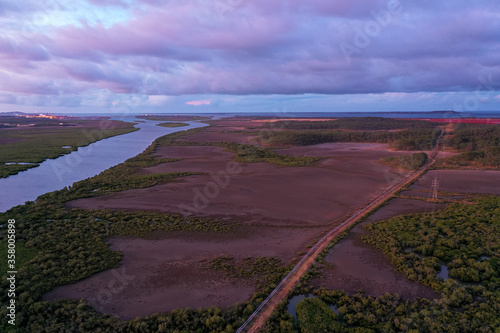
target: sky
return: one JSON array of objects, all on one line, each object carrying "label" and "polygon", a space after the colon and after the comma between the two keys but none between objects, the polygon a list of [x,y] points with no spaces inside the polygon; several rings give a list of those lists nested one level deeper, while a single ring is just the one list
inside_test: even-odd
[{"label": "sky", "polygon": [[135,113],[262,112],[417,111],[450,110],[471,112],[500,109],[500,2],[496,0],[456,0],[452,1],[416,0],[173,0],[0,0],[0,112],[15,111],[53,113],[96,113],[100,112]]}]

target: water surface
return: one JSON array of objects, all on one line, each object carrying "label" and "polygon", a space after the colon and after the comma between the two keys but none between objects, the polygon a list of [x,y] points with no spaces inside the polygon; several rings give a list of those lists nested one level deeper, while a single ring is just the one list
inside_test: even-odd
[{"label": "water surface", "polygon": [[[165,121],[149,121],[134,125],[141,130],[101,140],[85,147],[81,147],[69,154],[53,159],[46,160],[38,166],[0,180],[0,211],[4,212],[13,207],[35,199],[39,196],[46,193],[61,189],[76,182],[96,175],[105,170],[141,153],[157,138],[169,134],[194,128],[203,127],[208,125],[197,122],[188,122],[190,127],[170,128],[155,125],[159,123],[165,123]],[[111,119],[133,122],[138,119],[132,117],[120,117]]]}]

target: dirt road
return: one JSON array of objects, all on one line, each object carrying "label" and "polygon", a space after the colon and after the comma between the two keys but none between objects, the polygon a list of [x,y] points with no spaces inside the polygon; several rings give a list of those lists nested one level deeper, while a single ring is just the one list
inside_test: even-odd
[{"label": "dirt road", "polygon": [[423,175],[433,163],[441,142],[443,135],[443,131],[437,142],[435,147],[429,157],[429,161],[420,169],[386,191],[366,206],[358,211],[341,224],[333,229],[314,245],[309,251],[297,264],[273,291],[247,320],[237,331],[237,333],[244,332],[254,333],[259,332],[271,315],[277,306],[293,288],[297,283],[302,275],[304,275],[314,262],[316,257],[323,251],[334,238],[355,224],[361,219],[387,200],[391,198],[404,187]]}]

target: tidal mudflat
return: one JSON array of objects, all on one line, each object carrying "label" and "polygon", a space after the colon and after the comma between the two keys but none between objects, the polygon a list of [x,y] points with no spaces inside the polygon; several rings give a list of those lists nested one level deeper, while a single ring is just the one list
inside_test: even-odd
[{"label": "tidal mudflat", "polygon": [[[234,154],[210,143],[220,141],[255,143],[253,131],[264,124],[245,121],[219,120],[198,132],[178,139],[181,144],[159,147],[155,153],[159,158],[174,158],[178,161],[141,169],[139,174],[155,174],[188,171],[201,174],[182,178],[174,182],[141,189],[128,190],[95,197],[77,200],[67,203],[68,208],[140,211],[148,210],[170,214],[184,214],[188,212],[196,216],[222,219],[237,226],[227,235],[200,233],[165,233],[154,239],[112,238],[110,248],[122,252],[123,260],[119,268],[136,277],[137,284],[130,285],[103,307],[103,311],[129,319],[132,313],[145,315],[182,307],[228,306],[246,300],[256,291],[254,280],[245,281],[211,270],[209,261],[222,255],[237,258],[276,257],[284,264],[291,263],[307,250],[317,237],[397,181],[404,173],[377,162],[384,157],[408,153],[391,151],[383,144],[347,143],[314,145],[307,147],[291,147],[275,151],[290,156],[319,156],[321,160],[309,167],[284,167],[266,162],[254,163],[234,162]],[[78,283],[57,288],[46,297],[51,298],[82,298],[96,302],[92,297],[99,291],[104,280],[112,276],[113,270],[108,270]],[[213,184],[220,184],[213,196]],[[237,290],[244,283],[247,287]],[[204,277],[196,281],[197,276]]]}]

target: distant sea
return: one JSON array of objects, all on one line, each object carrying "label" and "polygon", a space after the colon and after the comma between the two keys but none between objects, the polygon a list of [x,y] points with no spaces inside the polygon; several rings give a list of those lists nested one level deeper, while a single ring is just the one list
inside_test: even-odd
[{"label": "distant sea", "polygon": [[[444,118],[450,118],[454,119],[459,118],[500,118],[500,111],[479,111],[467,112],[445,111],[433,111],[429,112],[289,112],[285,113],[277,112],[225,113],[161,113],[155,114],[147,113],[150,115],[166,116],[171,115],[207,116],[214,117],[245,117],[256,116],[263,117],[286,118],[300,117],[319,118],[323,117],[328,118],[351,117],[374,117],[397,118],[437,119]],[[144,113],[125,114],[113,113],[80,113],[78,114],[64,114],[68,116],[87,117],[100,117],[98,116],[112,117],[144,115]]]}]

